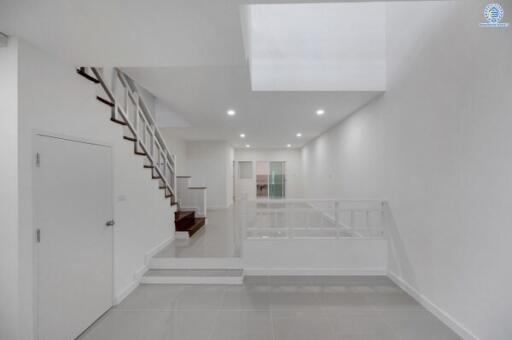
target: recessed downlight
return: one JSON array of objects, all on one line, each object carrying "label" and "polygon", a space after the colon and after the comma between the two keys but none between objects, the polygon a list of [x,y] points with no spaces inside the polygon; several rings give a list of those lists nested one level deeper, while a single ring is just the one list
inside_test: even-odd
[{"label": "recessed downlight", "polygon": [[245,138],[246,137],[245,133],[241,133],[240,136],[240,138]]},{"label": "recessed downlight", "polygon": [[325,110],[323,109],[317,109],[316,112],[317,115],[320,116],[325,114]]},{"label": "recessed downlight", "polygon": [[236,115],[236,111],[232,109],[231,109],[227,111],[227,115],[232,116]]},{"label": "recessed downlight", "polygon": [[287,144],[286,146],[287,148],[291,148],[293,146],[291,144]]},{"label": "recessed downlight", "polygon": [[302,133],[298,132],[296,135],[297,138],[301,138],[302,137]]},{"label": "recessed downlight", "polygon": [[246,144],[245,146],[246,148],[250,148],[252,146],[250,144]]}]

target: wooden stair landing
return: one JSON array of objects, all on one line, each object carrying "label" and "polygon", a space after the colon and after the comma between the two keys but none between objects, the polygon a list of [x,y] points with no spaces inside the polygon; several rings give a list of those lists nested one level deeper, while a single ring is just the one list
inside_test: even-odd
[{"label": "wooden stair landing", "polygon": [[205,225],[206,219],[203,217],[196,217],[194,211],[176,211],[175,214],[175,224],[177,232],[184,232],[188,233],[188,236],[191,237]]}]

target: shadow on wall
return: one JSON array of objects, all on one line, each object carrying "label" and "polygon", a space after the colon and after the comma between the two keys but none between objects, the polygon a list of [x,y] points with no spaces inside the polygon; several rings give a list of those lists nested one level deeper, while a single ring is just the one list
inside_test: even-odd
[{"label": "shadow on wall", "polygon": [[402,278],[407,276],[408,280],[408,284],[413,287],[417,287],[417,283],[416,276],[414,272],[412,264],[410,263],[408,253],[400,234],[397,228],[395,219],[390,206],[388,202],[383,202],[384,223],[388,237],[388,270],[396,277]]}]

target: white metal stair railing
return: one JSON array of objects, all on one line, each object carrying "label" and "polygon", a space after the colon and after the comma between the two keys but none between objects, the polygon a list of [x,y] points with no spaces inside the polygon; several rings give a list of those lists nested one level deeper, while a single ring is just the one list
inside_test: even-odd
[{"label": "white metal stair railing", "polygon": [[385,237],[384,230],[384,210],[382,201],[362,200],[299,199],[277,199],[271,200],[243,201],[240,216],[243,228],[244,239],[340,239],[344,238],[357,239],[380,239]]},{"label": "white metal stair railing", "polygon": [[135,151],[141,154],[145,154],[149,162],[148,166],[152,168],[161,180],[161,186],[165,186],[166,196],[173,196],[177,203],[176,176],[176,160],[175,155],[171,154],[163,138],[147,105],[122,71],[118,69],[113,69],[113,79],[110,87],[104,79],[102,69],[91,67],[90,69],[108,97],[112,104],[112,121],[121,122],[126,125],[128,132],[131,136],[125,136],[135,141]]}]

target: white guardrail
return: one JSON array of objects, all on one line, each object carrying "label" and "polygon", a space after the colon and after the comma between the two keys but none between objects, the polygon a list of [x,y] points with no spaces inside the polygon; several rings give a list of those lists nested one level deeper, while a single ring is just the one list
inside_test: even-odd
[{"label": "white guardrail", "polygon": [[241,201],[240,217],[244,239],[302,239],[306,238],[335,239],[347,238],[378,239],[385,238],[384,225],[384,202],[376,200],[342,200],[320,199],[274,199],[270,200]]}]

